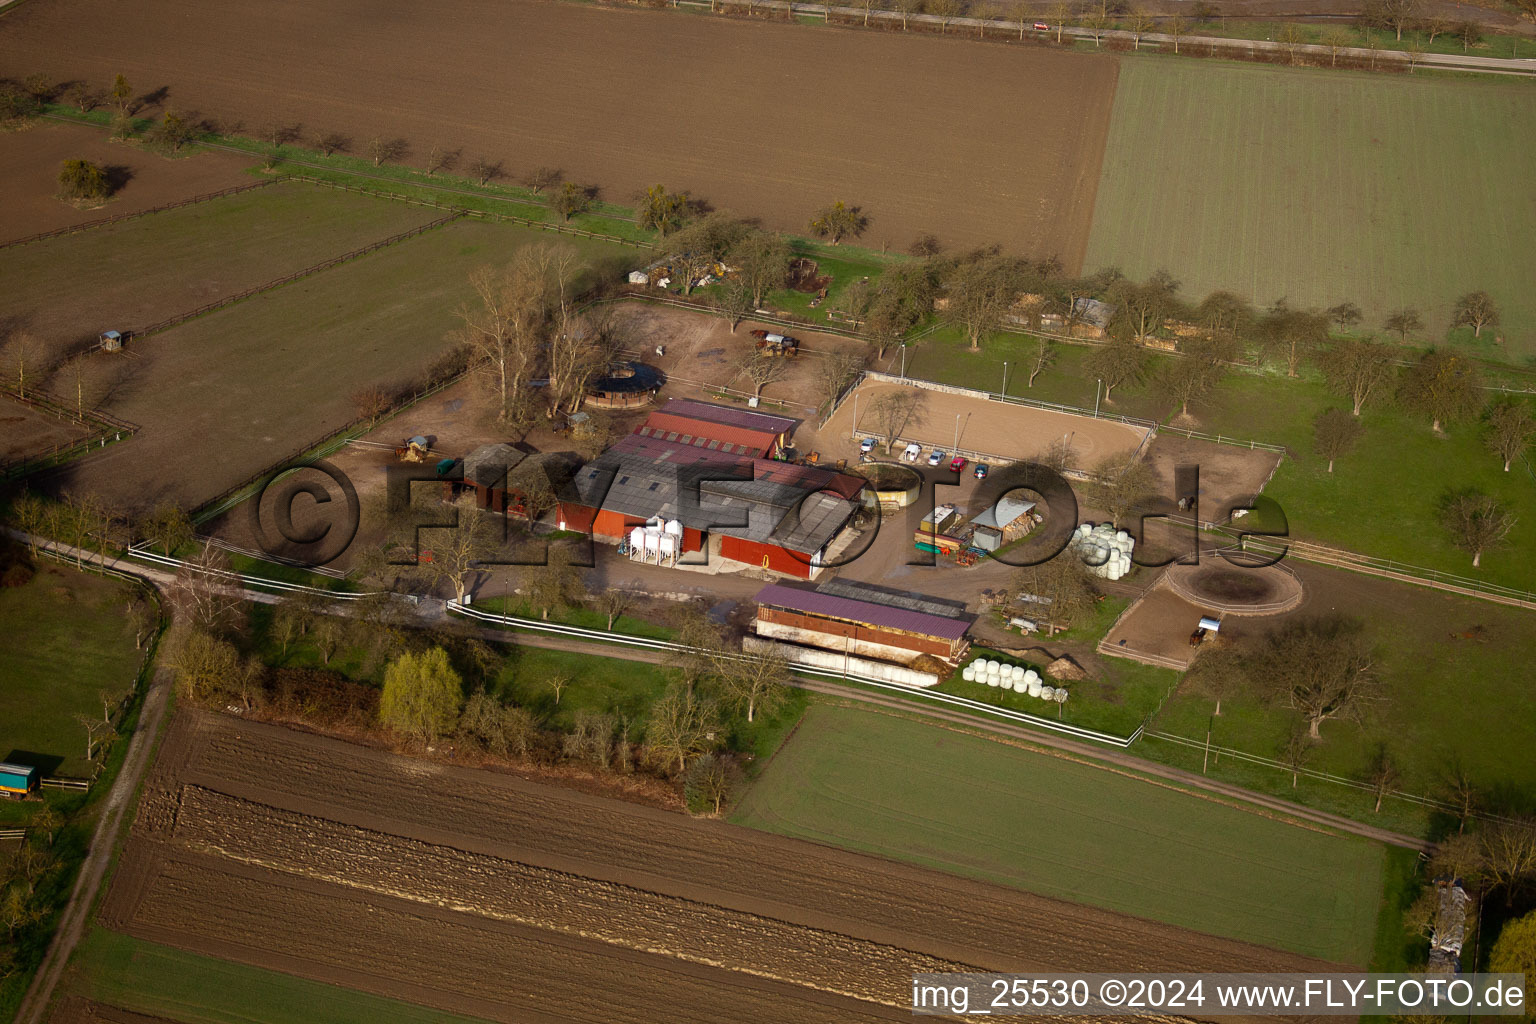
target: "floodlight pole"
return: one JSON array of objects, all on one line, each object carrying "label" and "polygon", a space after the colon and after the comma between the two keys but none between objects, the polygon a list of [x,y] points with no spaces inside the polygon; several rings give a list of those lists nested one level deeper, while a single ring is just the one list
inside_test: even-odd
[{"label": "floodlight pole", "polygon": [[960,430],[960,424],[961,414],[957,412],[956,419],[955,435],[954,444],[951,446],[955,449],[958,449],[958,437]]},{"label": "floodlight pole", "polygon": [[901,378],[905,380],[905,359],[907,348],[907,343],[903,341],[901,344]]},{"label": "floodlight pole", "polygon": [[1096,379],[1096,393],[1094,415],[1095,419],[1099,415],[1100,401],[1100,392],[1102,388],[1102,379]]},{"label": "floodlight pole", "polygon": [[1002,396],[1006,397],[1007,382],[1008,374],[1008,362],[1004,360],[1003,368]]},{"label": "floodlight pole", "polygon": [[856,440],[857,434],[857,409],[858,395],[856,387],[853,394],[853,418],[850,431],[850,440]]}]

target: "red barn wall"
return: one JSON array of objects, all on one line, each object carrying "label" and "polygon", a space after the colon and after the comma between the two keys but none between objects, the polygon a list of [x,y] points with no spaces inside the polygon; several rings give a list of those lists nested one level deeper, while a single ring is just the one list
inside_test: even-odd
[{"label": "red barn wall", "polygon": [[811,567],[806,558],[794,554],[781,547],[743,539],[727,535],[721,535],[720,556],[759,567],[809,580],[811,574]]}]

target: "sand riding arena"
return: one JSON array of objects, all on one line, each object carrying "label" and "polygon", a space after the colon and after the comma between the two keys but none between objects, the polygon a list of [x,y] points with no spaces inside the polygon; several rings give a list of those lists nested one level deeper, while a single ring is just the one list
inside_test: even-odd
[{"label": "sand riding arena", "polygon": [[899,431],[897,450],[909,442],[994,463],[1044,459],[1057,442],[1067,446],[1066,467],[1069,475],[1087,474],[1108,457],[1123,463],[1142,454],[1153,430],[1149,426],[1001,399],[983,392],[871,374],[844,401],[819,433],[822,438],[882,437],[887,429],[880,411],[884,395],[915,392],[919,407]]}]

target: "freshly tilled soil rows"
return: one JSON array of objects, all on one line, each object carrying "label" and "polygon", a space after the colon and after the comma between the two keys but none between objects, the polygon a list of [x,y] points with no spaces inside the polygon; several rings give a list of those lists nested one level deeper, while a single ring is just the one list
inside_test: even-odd
[{"label": "freshly tilled soil rows", "polygon": [[924,969],[1315,970],[1330,965],[906,866],[495,774],[409,759],[316,736],[194,712],[175,721],[141,804],[134,837],[102,914],[109,925],[153,940],[459,1012],[506,1020],[857,1020],[905,1017],[911,974]]},{"label": "freshly tilled soil rows", "polygon": [[890,1000],[890,978],[906,974],[963,971],[969,966],[731,910],[388,835],[258,805],[188,785],[174,836],[176,843],[240,862],[384,895],[753,974],[873,1001]]},{"label": "freshly tilled soil rows", "polygon": [[998,243],[1025,255],[1056,255],[1075,274],[1086,246],[1117,76],[1115,59],[947,39],[684,16],[675,13],[517,0],[450,0],[425,6],[396,0],[318,4],[297,0],[248,5],[145,0],[128,9],[114,0],[52,0],[7,11],[0,60],[18,78],[41,71],[61,82],[83,77],[102,90],[122,71],[138,90],[165,90],[165,103],[253,132],[273,122],[347,134],[355,154],[365,155],[372,137],[406,139],[410,161],[420,167],[434,146],[460,151],[461,167],[482,154],[516,177],[542,165],[561,168],[572,181],[601,185],[604,197],[625,204],[639,190],[660,182],[779,229],[804,230],[814,211],[837,199],[860,204],[872,218],[865,242],[904,247],[921,232],[935,232],[949,245]]}]

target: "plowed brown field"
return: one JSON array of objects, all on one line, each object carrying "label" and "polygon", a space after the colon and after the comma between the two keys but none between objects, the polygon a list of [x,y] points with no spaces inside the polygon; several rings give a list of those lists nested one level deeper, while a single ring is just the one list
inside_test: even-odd
[{"label": "plowed brown field", "polygon": [[511,1021],[853,1021],[907,1018],[913,971],[1059,969],[1318,969],[1318,962],[795,841],[495,774],[422,762],[271,726],[186,711],[174,722],[140,805],[132,839],[102,912],[106,925],[147,939],[464,1014]]},{"label": "plowed brown field", "polygon": [[5,13],[0,62],[20,75],[43,71],[60,80],[84,77],[104,88],[118,71],[143,90],[168,89],[165,103],[247,129],[284,121],[352,135],[359,153],[373,136],[406,138],[419,165],[435,144],[502,161],[514,176],[541,165],[561,167],[572,180],[596,183],[617,203],[658,181],[777,227],[803,231],[813,211],[837,198],[861,205],[872,219],[866,243],[904,245],[922,231],[952,243],[999,243],[1024,254],[1057,255],[1075,272],[1085,249],[1116,79],[1115,59],[969,42],[521,0],[448,0],[430,5],[393,0],[276,0],[260,4],[205,4],[182,0],[51,0]]}]

